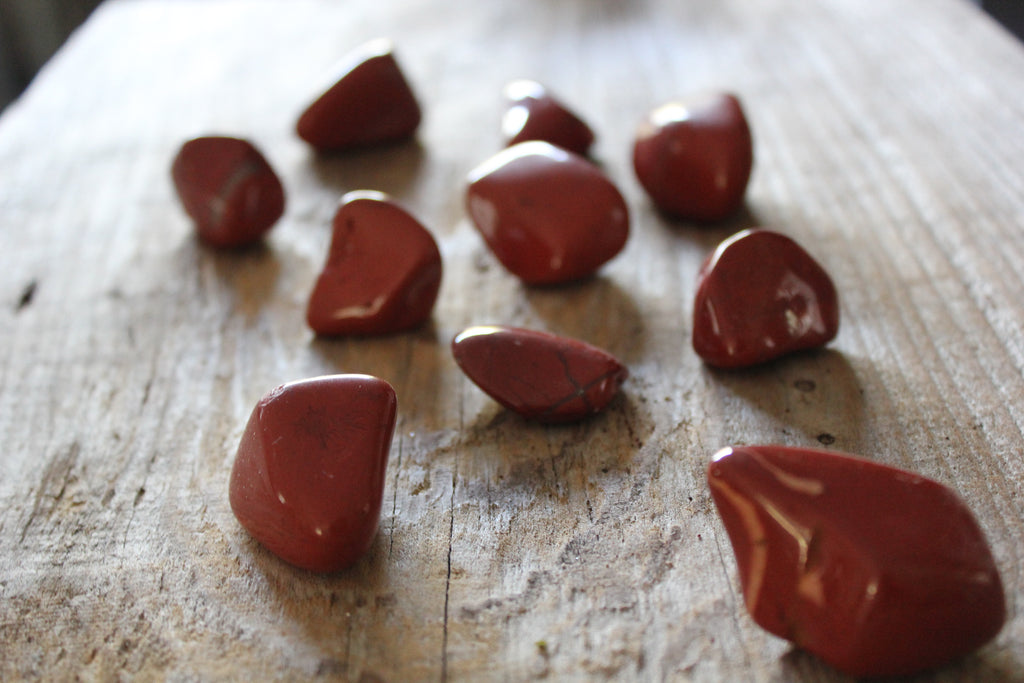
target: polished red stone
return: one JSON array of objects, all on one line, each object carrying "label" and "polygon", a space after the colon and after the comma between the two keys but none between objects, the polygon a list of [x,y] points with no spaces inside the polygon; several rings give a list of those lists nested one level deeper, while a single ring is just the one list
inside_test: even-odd
[{"label": "polished red stone", "polygon": [[753,149],[751,132],[739,100],[734,95],[726,93],[708,93],[677,102],[666,104],[652,111],[638,129],[633,152],[634,169],[639,181],[657,207],[671,216],[705,222],[723,220],[741,207],[753,164]]},{"label": "polished red stone", "polygon": [[320,335],[369,335],[399,332],[418,326],[430,316],[439,290],[442,274],[441,256],[434,238],[418,221],[382,192],[356,191],[344,195],[333,220],[333,234],[327,262],[314,287],[307,306],[307,323]]},{"label": "polished red stone", "polygon": [[588,125],[539,83],[527,80],[517,80],[507,85],[504,91],[508,106],[502,121],[502,129],[509,146],[525,141],[536,140],[545,141],[583,156],[587,155],[595,137]]},{"label": "polished red stone", "polygon": [[527,329],[504,326],[475,326],[464,330],[452,340],[452,352],[457,364],[472,381],[503,406],[527,418],[547,423],[575,421],[601,411],[610,401],[628,376],[628,371],[615,357],[603,350],[578,340]]},{"label": "polished red stone", "polygon": [[244,528],[267,549],[291,564],[318,572],[332,572],[350,566],[369,549],[379,522],[386,466],[396,417],[396,397],[391,385],[380,379],[365,375],[334,375],[303,380],[280,386],[263,397],[253,411],[241,439],[230,478],[229,499],[232,510]]},{"label": "polished red stone", "polygon": [[337,68],[339,74],[333,82],[302,114],[297,123],[297,135],[320,151],[335,151],[403,140],[411,137],[419,126],[422,114],[418,103],[393,54],[391,41],[381,39],[363,45],[347,56]]},{"label": "polished red stone", "polygon": [[466,201],[469,215],[498,260],[511,272],[528,284],[556,284],[580,279],[593,273],[622,249],[629,234],[628,211],[624,199],[613,183],[593,164],[578,155],[542,141],[529,141],[507,148],[470,172]]},{"label": "polished red stone", "polygon": [[199,239],[213,247],[239,247],[259,241],[273,226],[283,213],[285,204],[284,190],[278,177],[260,152],[248,141],[231,137],[209,136],[192,139],[182,145],[172,164],[172,178],[179,198],[186,212],[194,221]]},{"label": "polished red stone", "polygon": [[714,367],[732,368],[754,365],[795,351],[822,346],[836,336],[839,323],[838,295],[831,279],[821,266],[791,238],[771,230],[758,229],[742,231],[724,241],[707,259],[699,272],[694,306],[692,336],[693,348],[703,360]]},{"label": "polished red stone", "polygon": [[791,641],[843,672],[856,676],[906,675],[939,666],[982,646],[999,632],[1005,619],[1005,602],[1001,580],[983,533],[964,502],[947,487],[914,474],[858,458],[826,451],[775,446],[728,447],[716,454],[708,469],[708,483],[735,553],[746,605],[754,620],[767,631]]}]

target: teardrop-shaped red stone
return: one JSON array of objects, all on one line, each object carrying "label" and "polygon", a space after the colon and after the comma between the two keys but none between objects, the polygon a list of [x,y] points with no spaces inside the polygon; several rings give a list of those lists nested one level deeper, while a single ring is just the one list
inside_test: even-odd
[{"label": "teardrop-shaped red stone", "polygon": [[581,341],[535,330],[496,325],[470,327],[455,337],[452,343],[452,353],[458,365],[468,377],[490,396],[507,408],[529,419],[550,423],[574,421],[598,412],[608,404],[628,376],[628,371],[615,357],[603,350]]},{"label": "teardrop-shaped red stone", "polygon": [[228,248],[243,246],[257,242],[269,231],[284,212],[285,196],[281,182],[262,154],[248,140],[221,136],[208,136],[192,139],[183,144],[172,164],[172,179],[184,209],[193,220],[200,240],[211,246]]},{"label": "teardrop-shaped red stone", "polygon": [[770,230],[757,229],[742,231],[724,241],[706,260],[699,273],[693,312],[692,345],[699,356],[710,365],[725,368],[737,368],[761,363],[795,351],[823,346],[837,335],[839,322],[838,296],[832,280],[821,266],[791,238]]},{"label": "teardrop-shaped red stone", "polygon": [[508,84],[504,91],[507,102],[507,108],[502,120],[502,127],[508,146],[531,140],[541,140],[583,156],[587,155],[595,137],[589,126],[541,84],[531,80],[517,80]]},{"label": "teardrop-shaped red stone", "polygon": [[1005,599],[1001,580],[982,530],[962,500],[947,487],[915,474],[859,458],[827,451],[776,446],[745,446],[725,449],[716,454],[708,469],[708,483],[735,553],[746,605],[754,620],[767,631],[789,640],[842,671],[855,676],[905,675],[936,667],[976,649],[997,635],[1005,619]]},{"label": "teardrop-shaped red stone", "polygon": [[517,144],[500,152],[470,172],[466,198],[468,213],[497,259],[512,273],[528,284],[542,285],[570,282],[590,275],[621,251],[629,234],[629,218],[625,200],[612,182],[593,164],[576,154],[542,141],[531,141]]},{"label": "teardrop-shaped red stone", "polygon": [[385,194],[371,191],[356,191],[344,195],[333,220],[333,233],[327,262],[311,294],[307,308],[307,322],[314,331],[323,335],[361,335],[384,334],[406,330],[421,324],[430,316],[439,290],[442,274],[441,256],[434,238],[418,221]]},{"label": "teardrop-shaped red stone", "polygon": [[307,107],[298,120],[296,129],[298,136],[320,151],[334,151],[402,140],[413,136],[421,121],[422,113],[415,96],[394,56],[391,41],[380,39],[364,44],[345,57],[336,69],[338,74],[332,85]]},{"label": "teardrop-shaped red stone", "polygon": [[386,467],[395,421],[397,405],[394,389],[384,380],[365,375],[336,375],[307,379],[280,386],[263,397],[255,407],[242,436],[230,478],[229,500],[232,510],[244,528],[267,549],[291,564],[318,572],[336,571],[352,564],[368,550],[378,527]]}]

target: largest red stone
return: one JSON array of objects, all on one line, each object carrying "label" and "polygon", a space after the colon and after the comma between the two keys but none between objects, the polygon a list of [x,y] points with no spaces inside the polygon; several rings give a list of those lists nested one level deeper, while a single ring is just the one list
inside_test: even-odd
[{"label": "largest red stone", "polygon": [[423,117],[419,104],[394,55],[391,42],[381,39],[364,44],[345,57],[337,69],[334,82],[307,107],[298,120],[296,128],[298,136],[320,151],[336,151],[403,140],[413,136]]},{"label": "largest red stone", "polygon": [[580,279],[593,273],[622,249],[630,232],[627,204],[616,186],[593,164],[576,154],[542,141],[528,141],[511,146],[487,160],[470,173],[466,197],[467,207],[471,219],[499,261],[512,273],[528,284],[556,284]]},{"label": "largest red stone", "polygon": [[394,390],[386,381],[366,375],[334,375],[303,380],[280,386],[263,397],[254,408],[240,442],[230,478],[229,501],[235,516],[257,541],[285,561],[313,571],[331,572],[351,565],[368,550],[378,527],[386,466],[395,423],[397,402]]},{"label": "largest red stone", "polygon": [[949,488],[921,476],[859,458],[826,451],[773,446],[724,448],[708,467],[708,483],[735,552],[747,609],[760,626],[812,653],[842,671],[857,676],[905,675],[936,667],[973,650],[996,636],[1006,618],[1002,583],[984,535],[964,502]]}]

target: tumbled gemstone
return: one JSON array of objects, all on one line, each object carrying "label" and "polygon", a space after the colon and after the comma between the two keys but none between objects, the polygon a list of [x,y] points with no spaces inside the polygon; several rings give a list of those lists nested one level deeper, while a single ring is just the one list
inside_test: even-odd
[{"label": "tumbled gemstone", "polygon": [[722,242],[706,260],[699,272],[693,312],[692,345],[699,356],[710,365],[726,368],[744,367],[767,361],[795,351],[822,346],[837,336],[839,321],[838,296],[832,280],[821,266],[791,238],[771,230],[756,229],[742,231]]},{"label": "tumbled gemstone", "polygon": [[505,407],[527,418],[548,423],[575,421],[601,411],[615,395],[629,372],[614,356],[603,350],[581,341],[544,332],[507,326],[491,325],[469,327],[453,339],[452,352],[455,360],[464,373],[485,392]]},{"label": "tumbled gemstone", "polygon": [[593,164],[576,154],[542,141],[529,141],[507,148],[470,172],[467,193],[467,210],[475,225],[499,261],[512,273],[528,284],[556,284],[580,279],[593,273],[622,250],[629,233],[628,211],[622,195],[612,182]]},{"label": "tumbled gemstone", "polygon": [[722,449],[708,467],[708,484],[735,553],[747,609],[758,625],[812,653],[839,670],[855,676],[907,675],[942,665],[983,645],[998,633],[1005,619],[1005,601],[1001,580],[985,537],[965,503],[949,488],[918,475],[856,457],[827,451],[776,446],[747,446]]},{"label": "tumbled gemstone", "polygon": [[248,140],[221,136],[206,136],[192,139],[183,144],[172,164],[172,178],[179,198],[186,212],[193,220],[200,240],[214,247],[239,247],[259,241],[273,226],[284,212],[285,196],[281,182],[262,154]]},{"label": "tumbled gemstone", "polygon": [[442,274],[441,256],[434,238],[418,221],[385,194],[371,191],[355,191],[344,195],[333,220],[333,232],[328,258],[312,292],[307,307],[307,323],[320,335],[361,335],[384,334],[406,330],[421,324],[430,316],[439,290]]},{"label": "tumbled gemstone", "polygon": [[585,157],[594,141],[594,134],[588,125],[538,82],[527,80],[517,80],[508,84],[504,91],[507,102],[507,108],[502,120],[502,129],[509,146],[530,140],[542,140]]},{"label": "tumbled gemstone", "polygon": [[391,41],[380,39],[364,44],[345,57],[338,66],[332,83],[302,114],[297,123],[297,134],[315,148],[322,151],[334,151],[402,140],[412,137],[421,122],[421,110],[414,94],[394,56]]},{"label": "tumbled gemstone", "polygon": [[299,567],[320,572],[332,572],[353,564],[369,549],[378,526],[386,466],[395,422],[397,402],[393,389],[386,381],[366,375],[335,375],[302,380],[280,386],[264,396],[255,407],[242,436],[230,478],[229,499],[232,510],[242,525],[256,540],[280,558]]},{"label": "tumbled gemstone", "polygon": [[671,216],[699,221],[719,221],[734,213],[742,204],[753,163],[753,146],[751,132],[739,100],[733,94],[713,92],[666,104],[652,111],[638,129],[633,152],[634,169],[640,183],[658,208]]}]

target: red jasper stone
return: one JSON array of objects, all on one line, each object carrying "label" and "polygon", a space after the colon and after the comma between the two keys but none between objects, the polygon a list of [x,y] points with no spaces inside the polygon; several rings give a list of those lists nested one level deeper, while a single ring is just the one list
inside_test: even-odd
[{"label": "red jasper stone", "polygon": [[821,266],[791,238],[771,230],[756,229],[742,231],[722,242],[704,263],[699,273],[694,306],[692,337],[693,349],[710,365],[725,368],[743,367],[763,362],[795,351],[822,346],[837,335],[839,322],[838,298],[834,284]]},{"label": "red jasper stone", "polygon": [[545,141],[583,156],[587,154],[594,140],[594,134],[588,125],[537,82],[528,80],[517,80],[507,85],[504,91],[508,106],[502,121],[502,129],[509,146],[525,141],[536,140]]},{"label": "red jasper stone", "polygon": [[629,234],[628,211],[624,199],[613,183],[593,164],[576,154],[542,141],[531,141],[517,144],[500,152],[470,173],[467,194],[467,212],[498,260],[512,273],[528,284],[546,285],[578,280],[593,273],[622,249]]},{"label": "red jasper stone", "polygon": [[267,549],[292,565],[319,572],[331,572],[350,566],[368,550],[378,527],[387,461],[395,422],[397,405],[394,390],[386,381],[366,375],[335,375],[302,380],[280,386],[264,396],[255,407],[242,436],[230,478],[229,499],[232,510],[244,528]]},{"label": "red jasper stone", "polygon": [[753,164],[753,149],[751,132],[739,100],[730,93],[708,93],[678,102],[666,104],[652,111],[639,128],[635,139],[633,157],[634,169],[639,181],[657,207],[671,216],[699,221],[717,221],[726,218],[741,206]]},{"label": "red jasper stone", "polygon": [[411,137],[419,126],[422,116],[420,107],[394,56],[391,42],[381,39],[364,44],[346,57],[337,68],[338,75],[330,86],[303,112],[297,123],[297,135],[320,151],[333,151],[403,140]]},{"label": "red jasper stone", "polygon": [[238,247],[259,241],[273,226],[283,213],[285,204],[284,189],[278,177],[260,152],[248,141],[231,137],[209,136],[192,139],[183,144],[172,164],[172,178],[179,198],[187,214],[193,219],[200,239],[213,247]]},{"label": "red jasper stone", "polygon": [[464,330],[452,340],[452,352],[457,364],[472,381],[503,406],[527,418],[547,423],[575,421],[600,411],[608,404],[628,376],[628,370],[614,357],[605,351],[581,341],[534,330],[504,326],[475,326]]},{"label": "red jasper stone", "polygon": [[828,451],[773,446],[729,447],[716,454],[708,469],[709,487],[735,552],[746,605],[754,620],[767,631],[791,641],[843,672],[856,676],[906,675],[936,667],[980,647],[998,633],[1005,619],[1005,601],[1001,580],[983,533],[968,508],[954,492],[940,484],[903,470]]},{"label": "red jasper stone", "polygon": [[311,294],[307,308],[307,323],[320,335],[363,335],[384,334],[406,330],[423,323],[430,315],[439,290],[442,274],[441,256],[434,238],[419,222],[385,194],[371,191],[355,191],[344,195],[333,220],[333,233],[327,262]]}]

